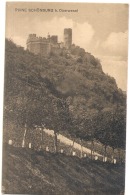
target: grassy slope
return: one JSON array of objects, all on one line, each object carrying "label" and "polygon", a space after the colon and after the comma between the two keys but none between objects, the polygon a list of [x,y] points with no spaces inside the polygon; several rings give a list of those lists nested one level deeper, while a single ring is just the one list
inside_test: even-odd
[{"label": "grassy slope", "polygon": [[80,159],[76,157],[72,157],[59,154],[56,155],[54,154],[44,152],[42,153],[37,153],[31,150],[27,149],[23,149],[11,147],[5,145],[4,148],[5,152],[3,158],[3,185],[5,189],[5,193],[10,194],[39,194],[52,195],[50,194],[58,195],[62,194],[69,195],[77,194],[98,195],[119,195],[123,191],[124,185],[124,167],[117,165],[104,164],[100,162],[96,162],[85,159]]}]

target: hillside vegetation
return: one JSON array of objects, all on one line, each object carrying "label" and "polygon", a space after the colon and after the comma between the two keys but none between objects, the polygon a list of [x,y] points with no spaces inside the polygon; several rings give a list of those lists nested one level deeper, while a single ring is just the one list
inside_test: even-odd
[{"label": "hillside vegetation", "polygon": [[[45,57],[39,55],[35,55],[24,49],[19,47],[10,40],[6,40],[5,59],[5,79],[4,102],[4,123],[3,138],[4,144],[3,167],[3,189],[5,193],[23,194],[25,193],[48,194],[66,194],[70,195],[74,194],[109,195],[118,195],[124,192],[124,164],[112,164],[95,161],[85,158],[72,157],[69,149],[70,156],[59,154],[57,134],[59,133],[82,145],[88,141],[92,152],[95,143],[99,146],[103,145],[106,157],[107,147],[113,149],[113,156],[115,149],[118,149],[120,154],[120,148],[124,153],[125,145],[126,115],[126,97],[121,90],[117,86],[115,79],[104,73],[99,60],[89,53],[85,52],[82,48],[73,46],[70,51],[65,50],[61,50],[60,55],[52,54]],[[54,130],[54,140],[47,138],[41,140],[42,131],[44,127],[48,129]],[[27,132],[25,139],[25,148],[21,148],[21,145],[26,126]],[[53,153],[49,152],[44,152],[48,143],[51,143]],[[13,146],[6,145],[9,139],[13,140]],[[27,149],[29,142],[36,146],[31,149]],[[40,144],[42,151],[37,152]],[[42,147],[45,141],[44,150]]]},{"label": "hillside vegetation", "polygon": [[3,189],[4,193],[9,194],[32,194],[55,195],[59,195],[63,194],[68,195],[86,195],[84,194],[93,195],[123,195],[124,187],[124,167],[118,165],[114,165],[105,163],[91,161],[91,160],[86,158],[80,159],[76,157],[66,156],[62,154],[53,154],[45,152],[35,152],[29,149],[25,149],[15,148],[4,145],[5,151],[3,159],[4,160],[3,177]]},{"label": "hillside vegetation", "polygon": [[54,129],[55,132],[61,131],[65,134],[70,134],[73,138],[77,137],[86,140],[92,140],[96,139],[105,145],[106,148],[109,144],[113,149],[118,148],[125,148],[125,134],[126,112],[126,98],[121,89],[118,89],[115,79],[103,73],[100,61],[90,54],[86,52],[81,48],[77,47],[73,47],[68,53],[64,51],[59,55],[54,55],[53,53],[47,57],[42,57],[31,53],[15,45],[11,40],[6,40],[5,61],[5,82],[4,115],[4,140],[8,140],[9,138],[13,138],[17,139],[18,136],[22,136],[23,132],[22,129],[26,122],[29,129],[37,125],[45,124],[46,128]]}]

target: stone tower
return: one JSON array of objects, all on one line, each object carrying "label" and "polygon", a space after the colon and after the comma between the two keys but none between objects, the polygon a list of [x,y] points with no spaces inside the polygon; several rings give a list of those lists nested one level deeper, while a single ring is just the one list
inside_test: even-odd
[{"label": "stone tower", "polygon": [[71,47],[72,43],[72,29],[71,28],[68,28],[64,29],[64,46],[68,49]]}]

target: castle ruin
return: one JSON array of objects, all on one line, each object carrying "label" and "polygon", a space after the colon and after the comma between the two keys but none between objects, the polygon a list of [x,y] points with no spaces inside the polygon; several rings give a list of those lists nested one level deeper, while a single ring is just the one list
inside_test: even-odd
[{"label": "castle ruin", "polygon": [[65,48],[70,49],[70,48],[72,44],[72,29],[70,28],[66,29],[64,29],[64,44]]},{"label": "castle ruin", "polygon": [[37,37],[36,34],[29,34],[26,44],[27,44],[27,49],[32,53],[36,54],[40,54],[41,56],[45,56],[50,54],[51,52],[53,53],[57,53],[58,55],[61,51],[61,48],[70,49],[72,44],[72,29],[70,28],[66,29],[64,29],[64,42],[59,43],[58,40],[58,36],[54,35],[51,36],[48,34],[47,38],[43,37]]}]

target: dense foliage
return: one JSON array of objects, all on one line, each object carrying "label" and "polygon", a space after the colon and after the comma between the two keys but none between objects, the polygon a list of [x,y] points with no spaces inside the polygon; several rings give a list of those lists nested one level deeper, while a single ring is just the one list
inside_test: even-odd
[{"label": "dense foliage", "polygon": [[[26,122],[29,128],[31,128],[35,125],[45,124],[46,128],[54,129],[55,132],[62,131],[66,131],[73,137],[79,137],[85,140],[91,140],[96,139],[105,145],[109,145],[115,148],[125,148],[125,125],[126,121],[125,117],[126,103],[126,98],[121,89],[118,89],[115,79],[105,74],[103,71],[99,60],[92,55],[86,52],[81,48],[74,46],[67,54],[67,51],[61,52],[61,55],[52,54],[47,57],[42,57],[31,53],[20,47],[17,47],[11,40],[6,40],[5,61],[5,82],[4,115],[4,135],[10,135],[12,134],[16,136],[20,133],[19,128],[23,127]],[[6,140],[8,136],[4,136]]]}]

